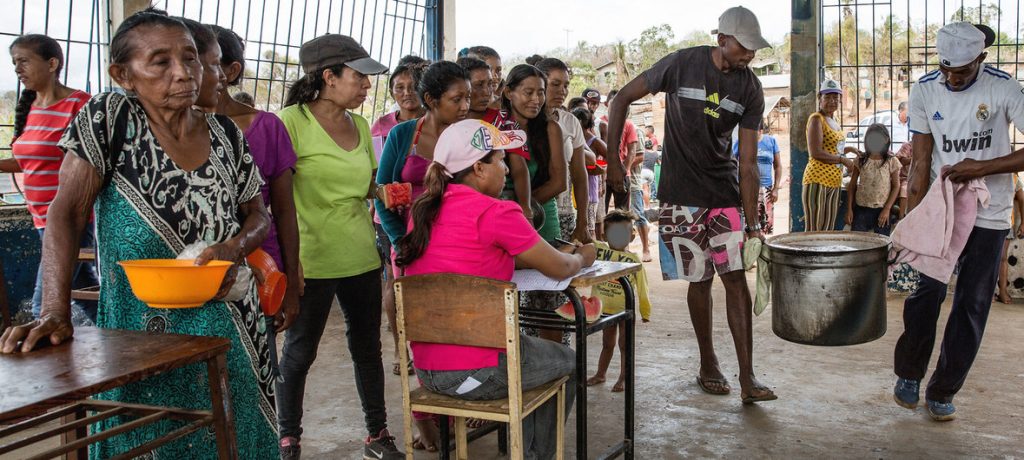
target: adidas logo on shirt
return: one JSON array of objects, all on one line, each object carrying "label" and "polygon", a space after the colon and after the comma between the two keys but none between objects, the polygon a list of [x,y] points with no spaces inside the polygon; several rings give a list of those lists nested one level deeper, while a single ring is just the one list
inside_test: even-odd
[{"label": "adidas logo on shirt", "polygon": [[716,91],[716,93],[713,93],[706,98],[707,101],[717,105],[721,104],[720,103],[719,95]]},{"label": "adidas logo on shirt", "polygon": [[944,119],[941,114],[937,111],[936,111],[933,116],[932,119],[936,121],[940,121],[944,120]]}]

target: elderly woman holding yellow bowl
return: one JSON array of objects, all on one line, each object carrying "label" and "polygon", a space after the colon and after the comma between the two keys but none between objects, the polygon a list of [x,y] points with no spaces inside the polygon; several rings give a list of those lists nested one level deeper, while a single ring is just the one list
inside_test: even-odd
[{"label": "elderly woman holding yellow bowl", "polygon": [[[131,95],[103,92],[79,112],[59,144],[68,153],[60,173],[61,186],[50,210],[49,226],[44,243],[44,295],[40,320],[9,330],[0,340],[0,352],[30,352],[40,340],[58,344],[73,335],[68,312],[70,282],[80,233],[95,205],[101,285],[98,327],[226,337],[231,340],[228,363],[240,458],[276,458],[275,411],[266,327],[253,282],[241,301],[211,301],[198,308],[178,309],[150,308],[134,295],[119,260],[174,258],[188,245],[202,241],[212,245],[197,258],[196,265],[215,259],[241,263],[245,256],[260,246],[270,222],[259,193],[261,182],[240,129],[226,116],[203,113],[193,108],[201,98],[217,95],[220,83],[219,52],[215,38],[190,31],[184,23],[158,10],[147,10],[126,18],[111,41],[109,75]],[[99,396],[105,400],[188,408],[209,408],[204,367],[192,365]],[[169,458],[211,458],[217,456],[212,433],[202,430],[159,449],[155,456]],[[165,433],[168,426],[155,426],[113,437],[94,448],[91,457],[109,458]],[[229,272],[221,288],[221,295],[231,287],[235,276]]]}]

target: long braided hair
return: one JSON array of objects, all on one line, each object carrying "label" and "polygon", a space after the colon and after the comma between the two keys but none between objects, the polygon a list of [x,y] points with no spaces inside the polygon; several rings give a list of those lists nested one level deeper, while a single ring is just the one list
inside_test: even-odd
[{"label": "long braided hair", "polygon": [[[59,75],[64,63],[64,55],[59,43],[53,38],[40,34],[27,34],[16,38],[9,47],[9,51],[16,46],[29,49],[44,60],[57,59],[59,63],[55,75]],[[37,91],[27,89],[23,89],[15,107],[14,128],[13,138],[17,138],[23,133],[32,104],[37,99]]]}]

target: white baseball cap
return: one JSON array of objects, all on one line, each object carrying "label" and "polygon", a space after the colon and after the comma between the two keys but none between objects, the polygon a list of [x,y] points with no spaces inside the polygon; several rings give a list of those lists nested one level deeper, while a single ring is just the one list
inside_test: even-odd
[{"label": "white baseball cap", "polygon": [[937,33],[936,47],[939,57],[939,62],[943,67],[952,68],[961,67],[971,63],[981,55],[985,47],[985,34],[972,24],[965,22],[955,22],[943,26]]},{"label": "white baseball cap", "polygon": [[822,80],[818,94],[820,95],[833,93],[842,94],[843,92],[840,84],[834,80],[830,79]]},{"label": "white baseball cap", "polygon": [[769,42],[763,38],[757,17],[748,9],[741,6],[726,9],[719,18],[718,28],[710,32],[714,35],[722,34],[734,36],[744,48],[754,51],[764,48],[770,47]]},{"label": "white baseball cap", "polygon": [[450,177],[457,173],[470,167],[494,150],[520,149],[526,142],[526,133],[520,130],[501,131],[490,123],[474,119],[466,119],[449,126],[440,135],[435,148],[433,161],[443,166],[446,174]]}]

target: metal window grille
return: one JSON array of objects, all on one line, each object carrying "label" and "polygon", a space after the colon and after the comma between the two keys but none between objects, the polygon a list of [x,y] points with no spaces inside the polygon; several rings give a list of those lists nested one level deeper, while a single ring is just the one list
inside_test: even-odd
[{"label": "metal window grille", "polygon": [[[240,89],[253,96],[258,108],[275,112],[282,107],[288,85],[303,74],[298,62],[298,50],[302,43],[325,33],[347,34],[360,42],[374,58],[391,68],[406,54],[427,55],[428,15],[440,14],[439,0],[154,0],[153,5],[169,13],[228,28],[239,34],[246,42],[247,72]],[[107,70],[109,52],[111,0],[21,0],[13,5],[16,10],[0,19],[0,35],[10,40],[27,33],[42,33],[57,39],[63,47],[66,61],[62,74],[68,86],[94,93],[108,89],[111,85]],[[9,60],[0,60],[0,78],[7,77],[11,84],[0,93],[0,150],[9,150],[13,126],[14,105],[21,90]],[[359,113],[371,120],[390,110],[394,102],[387,87],[388,75],[371,77],[373,87]]]},{"label": "metal window grille", "polygon": [[[57,40],[61,44],[65,57],[65,64],[62,71],[62,79],[68,86],[90,92],[98,92],[110,86],[106,68],[110,32],[109,25],[109,2],[105,0],[22,0],[4,2],[5,14],[0,17],[0,34],[8,45],[18,36],[31,33],[45,34]],[[0,81],[9,82],[0,92],[0,151],[9,151],[13,127],[14,105],[22,88],[15,75],[9,59],[0,59]]]},{"label": "metal window grille", "polygon": [[[1020,1],[986,0],[821,0],[819,38],[820,76],[836,79],[844,89],[844,101],[836,118],[847,132],[847,145],[860,146],[867,121],[886,120],[891,133],[896,122],[892,118],[901,101],[909,101],[909,90],[919,77],[938,68],[935,40],[938,29],[949,22],[960,21],[986,24],[996,33],[996,43],[987,49],[988,55],[986,62],[1012,75],[1019,80],[1024,80],[1022,30]],[[1011,139],[1015,149],[1024,146],[1024,137],[1014,130]]]},{"label": "metal window grille", "polygon": [[[395,67],[402,56],[412,54],[423,56],[425,52],[425,27],[429,0],[161,0],[153,3],[173,15],[179,15],[231,29],[246,41],[247,70],[240,89],[252,95],[258,108],[275,111],[283,107],[288,85],[303,74],[298,61],[298,52],[302,43],[327,33],[337,33],[350,36],[362,44],[372,57],[390,68]],[[371,77],[372,87],[366,101],[359,112],[370,120],[389,111],[393,101],[387,86],[388,75]]]}]

